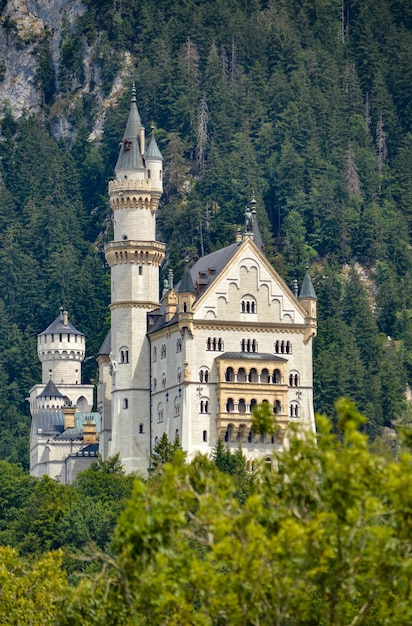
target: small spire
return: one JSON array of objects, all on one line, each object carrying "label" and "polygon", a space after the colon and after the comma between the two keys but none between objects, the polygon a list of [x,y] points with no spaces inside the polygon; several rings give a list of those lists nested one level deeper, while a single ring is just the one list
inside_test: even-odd
[{"label": "small spire", "polygon": [[317,300],[317,297],[313,285],[309,272],[309,263],[306,266],[306,271],[302,285],[300,290],[299,297],[300,299],[305,298],[309,298]]},{"label": "small spire", "polygon": [[133,83],[132,93],[129,114],[122,142],[120,144],[120,150],[118,160],[115,168],[115,172],[123,170],[139,170],[144,169],[139,142],[140,142],[141,121],[137,106],[135,83]]},{"label": "small spire", "polygon": [[189,265],[189,261],[187,258],[185,261],[185,267],[179,288],[179,293],[197,293],[190,273]]}]

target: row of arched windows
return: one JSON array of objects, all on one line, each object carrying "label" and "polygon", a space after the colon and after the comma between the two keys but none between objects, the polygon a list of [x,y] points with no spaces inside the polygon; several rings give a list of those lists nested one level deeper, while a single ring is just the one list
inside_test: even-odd
[{"label": "row of arched windows", "polygon": [[258,351],[258,345],[256,340],[254,339],[242,339],[241,342],[241,352],[253,352],[253,353]]},{"label": "row of arched windows", "polygon": [[206,344],[206,349],[209,351],[223,351],[224,349],[224,343],[222,338],[216,338],[208,337]]},{"label": "row of arched windows", "polygon": [[240,306],[241,313],[251,313],[253,314],[257,312],[257,306],[255,301],[251,299],[246,299],[248,300],[242,300],[241,303],[241,308]]},{"label": "row of arched windows", "polygon": [[[240,425],[237,433],[236,440],[238,441],[250,443],[254,441],[256,436],[252,429],[248,429],[246,425]],[[225,432],[224,437],[224,442],[231,442],[234,440],[233,436],[235,428],[233,424],[229,424]],[[273,444],[277,443],[277,439],[276,435],[260,435],[259,438],[260,443],[269,443]]]},{"label": "row of arched windows", "polygon": [[275,344],[274,345],[274,350],[276,354],[291,354],[292,352],[292,345],[290,341],[288,340],[276,340]]},{"label": "row of arched windows", "polygon": [[261,370],[260,375],[256,368],[251,368],[248,372],[242,367],[235,372],[234,368],[228,367],[225,372],[225,382],[234,382],[243,383],[247,382],[269,384],[267,383],[281,384],[282,380],[281,372],[278,368],[270,372],[266,367]]},{"label": "row of arched windows", "polygon": [[[226,403],[226,407],[225,408],[227,413],[237,413],[241,414],[252,413],[254,408],[257,403],[257,399],[252,399],[248,405],[243,397],[236,402],[233,398],[229,398]],[[294,401],[289,404],[289,417],[300,417],[300,408],[298,403]],[[273,405],[273,411],[275,415],[280,415],[284,413],[283,407],[280,400],[276,399]],[[267,403],[267,400],[263,400],[262,404],[263,403]]]}]

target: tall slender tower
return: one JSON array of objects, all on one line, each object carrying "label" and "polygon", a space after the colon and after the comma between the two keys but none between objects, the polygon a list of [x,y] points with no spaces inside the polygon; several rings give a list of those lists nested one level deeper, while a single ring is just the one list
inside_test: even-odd
[{"label": "tall slender tower", "polygon": [[156,212],[163,189],[162,178],[162,158],[153,133],[145,150],[145,130],[141,123],[136,101],[136,92],[133,88],[129,115],[115,170],[116,178],[109,183],[109,195],[114,224],[114,240],[105,247],[105,257],[111,269],[111,339],[110,370],[112,374],[112,438],[109,450],[110,455],[118,453],[126,471],[148,471],[150,457],[150,346],[147,337],[147,312],[159,306],[159,266],[164,258],[165,244],[156,241]]}]

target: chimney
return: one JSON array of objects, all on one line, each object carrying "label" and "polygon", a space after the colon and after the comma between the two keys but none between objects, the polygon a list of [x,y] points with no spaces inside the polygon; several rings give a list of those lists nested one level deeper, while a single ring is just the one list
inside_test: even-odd
[{"label": "chimney", "polygon": [[74,416],[76,411],[76,407],[74,406],[64,406],[63,408],[64,420],[64,428],[65,430],[69,428],[74,428]]},{"label": "chimney", "polygon": [[69,311],[65,310],[63,312],[63,325],[66,326],[68,325],[68,312]]},{"label": "chimney", "polygon": [[168,287],[169,289],[173,289],[173,284],[174,280],[173,271],[174,270],[170,269],[168,271]]},{"label": "chimney", "polygon": [[89,444],[93,444],[97,442],[97,440],[96,423],[93,421],[85,421],[83,425],[83,442]]},{"label": "chimney", "polygon": [[237,243],[241,241],[242,241],[242,232],[240,228],[237,228],[236,233],[236,240],[235,240]]}]

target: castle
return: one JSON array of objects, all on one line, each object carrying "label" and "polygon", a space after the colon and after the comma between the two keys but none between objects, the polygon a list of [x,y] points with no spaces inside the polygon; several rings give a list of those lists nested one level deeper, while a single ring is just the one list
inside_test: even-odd
[{"label": "castle", "polygon": [[[74,463],[90,445],[90,425],[94,424],[94,436],[99,435],[99,451],[104,459],[118,453],[126,471],[148,472],[154,447],[165,432],[171,441],[178,439],[191,458],[196,452],[210,453],[219,437],[230,447],[242,446],[245,455],[250,459],[269,457],[273,451],[287,444],[288,422],[298,423],[314,432],[312,365],[312,343],[316,333],[316,297],[308,271],[299,291],[291,291],[267,260],[258,226],[254,198],[246,211],[244,232],[238,230],[236,240],[229,246],[200,258],[193,267],[186,266],[181,281],[174,286],[171,270],[159,303],[159,269],[165,255],[165,244],[156,240],[156,214],[163,189],[163,160],[153,132],[147,145],[133,90],[129,115],[115,170],[115,179],[109,183],[109,197],[113,215],[114,237],[104,250],[111,273],[111,329],[97,355],[99,378],[97,394],[97,413],[89,413],[89,419],[79,417],[91,408],[91,390],[80,384],[79,364],[84,355],[84,337],[76,330],[56,331],[52,327],[65,322],[65,312],[39,337],[39,356],[44,364],[42,386],[31,391],[31,407],[40,402],[45,393],[54,395],[64,428],[58,435],[49,437],[47,444],[52,449],[77,418],[79,444]],[[257,435],[251,428],[253,406],[266,401],[273,409],[280,427],[278,435]],[[49,472],[40,461],[39,427],[32,409],[31,471],[37,475]],[[67,376],[60,375],[63,365],[50,367],[51,359],[61,359],[67,365],[67,351],[72,335],[79,338],[82,348],[71,357],[70,390]],[[66,424],[66,410],[75,406],[74,415]],[[72,402],[57,401],[58,394],[68,397]],[[49,346],[55,356],[47,356]]]}]

